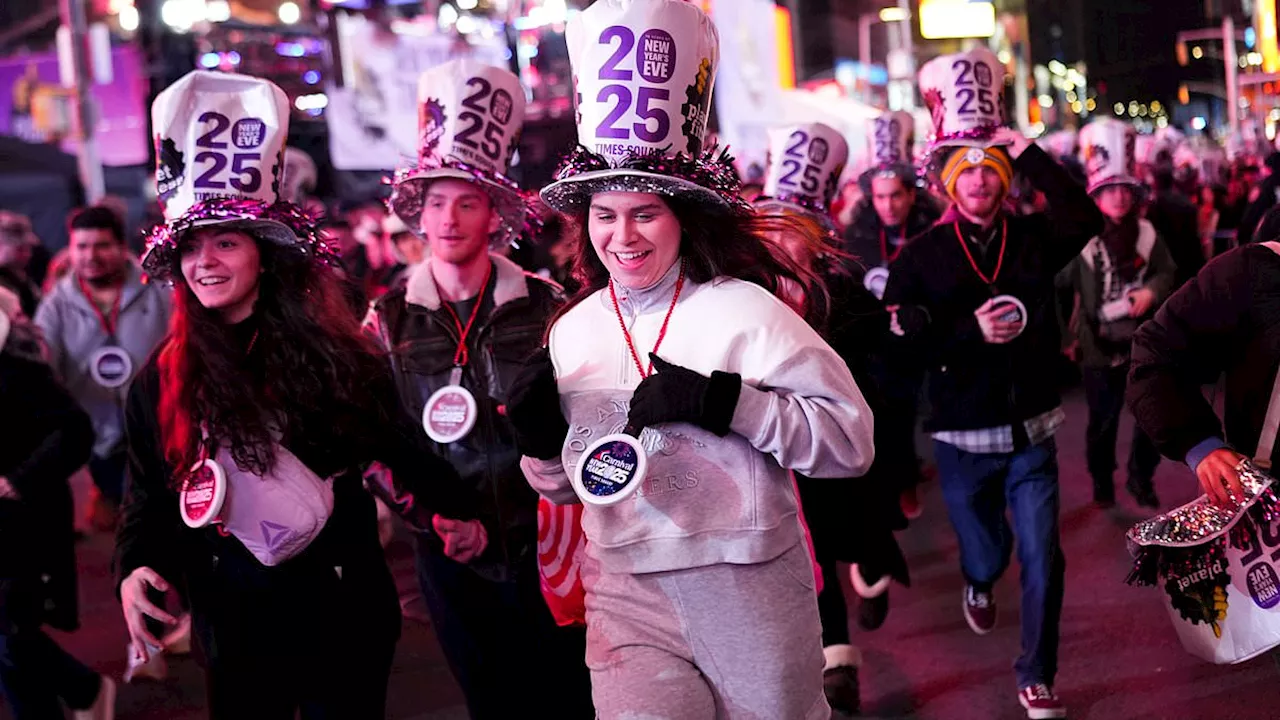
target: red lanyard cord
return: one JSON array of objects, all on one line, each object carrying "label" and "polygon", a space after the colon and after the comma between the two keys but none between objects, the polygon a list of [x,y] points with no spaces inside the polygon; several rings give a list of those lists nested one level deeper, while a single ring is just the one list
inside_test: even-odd
[{"label": "red lanyard cord", "polygon": [[[620,308],[612,277],[609,282],[609,287],[614,309],[625,340],[636,367],[640,374],[641,378],[647,378],[652,372],[653,361],[651,359],[647,371],[642,363],[631,335],[625,324]],[[681,293],[685,279],[685,265],[682,259],[681,265],[672,300],[664,319],[654,346],[652,353],[657,354],[667,332],[669,322]]]},{"label": "red lanyard cord", "polygon": [[959,220],[954,223],[957,238],[973,270],[987,285],[991,286],[995,284],[1001,271],[1007,245],[1007,218],[1002,223],[1002,234],[1000,251],[993,275],[989,278],[983,273],[974,258],[960,230]]},{"label": "red lanyard cord", "polygon": [[900,254],[906,243],[906,222],[904,221],[902,226],[901,235],[901,242],[895,249],[891,257],[889,253],[886,238],[886,233],[883,224],[880,231],[880,247],[883,261],[887,264],[893,262]]},{"label": "red lanyard cord", "polygon": [[114,343],[120,313],[123,288],[116,294],[110,316],[104,314],[82,278],[77,277],[79,287],[98,319],[100,324],[107,335]]},{"label": "red lanyard cord", "polygon": [[485,278],[465,327],[456,312],[450,304],[442,300],[441,304],[448,312],[452,319],[459,334],[459,339],[454,359],[454,365],[458,367],[467,366],[469,359],[469,352],[466,345],[467,338],[478,316],[492,273],[492,264],[489,264],[486,270]]}]

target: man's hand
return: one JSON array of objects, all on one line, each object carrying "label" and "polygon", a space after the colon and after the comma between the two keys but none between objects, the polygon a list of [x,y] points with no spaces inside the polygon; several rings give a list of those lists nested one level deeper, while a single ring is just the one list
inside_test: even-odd
[{"label": "man's hand", "polygon": [[487,546],[487,533],[482,524],[476,520],[465,521],[449,519],[439,515],[434,515],[432,522],[433,527],[444,543],[444,554],[459,563],[469,563],[484,552]]},{"label": "man's hand", "polygon": [[1202,489],[1215,504],[1228,509],[1235,509],[1244,498],[1244,492],[1236,468],[1245,457],[1227,448],[1218,448],[1208,455],[1196,466],[1195,471]]},{"label": "man's hand", "polygon": [[19,495],[17,491],[6,477],[0,476],[0,499],[17,500],[19,499]]},{"label": "man's hand", "polygon": [[992,136],[992,142],[996,144],[1002,144],[1007,145],[1007,151],[1011,159],[1015,159],[1021,155],[1033,142],[1024,136],[1021,132],[1009,127],[999,127]]},{"label": "man's hand", "polygon": [[993,344],[1004,344],[1012,340],[1022,332],[1024,324],[1024,320],[1006,321],[999,318],[1009,311],[1009,307],[1003,304],[997,305],[993,297],[978,308],[974,313],[986,342]]},{"label": "man's hand", "polygon": [[1129,294],[1130,308],[1130,316],[1134,318],[1139,318],[1147,314],[1153,306],[1155,302],[1155,293],[1151,290],[1147,288],[1141,288]]}]

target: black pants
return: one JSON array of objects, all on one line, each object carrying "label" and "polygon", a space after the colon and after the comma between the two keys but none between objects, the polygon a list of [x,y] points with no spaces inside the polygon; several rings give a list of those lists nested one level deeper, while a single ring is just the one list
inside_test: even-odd
[{"label": "black pants", "polygon": [[127,461],[127,453],[122,449],[106,457],[91,456],[88,466],[92,479],[102,496],[110,501],[114,506],[119,507],[122,501]]},{"label": "black pants", "polygon": [[[1084,367],[1083,377],[1089,413],[1086,441],[1087,465],[1093,481],[1095,500],[1114,500],[1113,474],[1117,466],[1116,448],[1127,380],[1127,364],[1119,367]],[[1128,476],[1136,487],[1145,490],[1151,490],[1153,476],[1162,456],[1148,436],[1135,426],[1128,464]]]},{"label": "black pants", "polygon": [[206,658],[210,715],[215,720],[293,720],[299,712],[302,720],[379,719],[385,717],[387,685],[400,628],[400,612],[395,587],[385,563],[362,568],[344,567],[340,576],[336,568],[300,568],[276,574],[264,583],[259,570],[215,572],[217,586],[211,595],[192,587],[193,633],[202,655]]},{"label": "black pants", "polygon": [[585,664],[586,628],[558,628],[541,595],[536,558],[532,557],[517,570],[514,580],[494,583],[442,554],[429,539],[420,537],[417,544],[418,578],[434,628],[451,669],[464,694],[471,720],[505,720],[509,718],[554,718],[573,720],[594,718],[589,672]]},{"label": "black pants", "polygon": [[101,687],[100,676],[67,652],[37,626],[17,627],[0,627],[0,693],[7,699],[15,720],[61,720],[64,716],[59,699],[74,710],[86,709],[94,703]]}]

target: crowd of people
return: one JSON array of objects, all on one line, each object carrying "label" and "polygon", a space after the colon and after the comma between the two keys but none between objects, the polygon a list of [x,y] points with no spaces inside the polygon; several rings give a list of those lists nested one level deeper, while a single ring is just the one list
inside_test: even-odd
[{"label": "crowd of people", "polygon": [[[1189,161],[1184,138],[1166,134],[1141,157],[1134,128],[1117,120],[1094,121],[1064,148],[1044,149],[1003,122],[1003,65],[985,49],[935,59],[920,71],[935,128],[919,161],[910,114],[885,113],[868,136],[872,164],[847,175],[848,140],[821,122],[774,129],[764,181],[748,188],[705,129],[718,57],[717,29],[693,3],[596,3],[568,25],[579,99],[579,144],[538,197],[522,192],[507,176],[524,115],[524,92],[510,71],[460,59],[423,73],[419,157],[394,175],[389,198],[327,209],[281,181],[290,106],[278,87],[255,77],[194,71],[156,98],[157,169],[162,217],[136,254],[117,208],[97,204],[72,213],[63,257],[47,258],[25,217],[0,213],[0,613],[0,688],[17,719],[113,719],[117,683],[70,656],[41,629],[78,626],[70,475],[86,466],[94,487],[88,526],[116,534],[116,587],[127,627],[128,681],[165,679],[167,654],[195,652],[205,670],[212,718],[380,718],[403,614],[384,554],[389,522],[411,532],[421,601],[472,718],[825,718],[859,712],[861,654],[851,638],[850,601],[861,632],[886,623],[892,586],[910,587],[908,562],[894,535],[920,516],[919,483],[936,478],[960,549],[961,613],[974,634],[990,634],[999,619],[993,589],[1018,552],[1022,643],[1011,688],[1030,719],[1067,716],[1055,689],[1066,566],[1059,535],[1057,434],[1065,419],[1056,371],[1078,364],[1088,408],[1087,465],[1099,509],[1116,504],[1117,435],[1128,402],[1137,421],[1124,486],[1141,508],[1161,507],[1153,478],[1162,456],[1190,465],[1213,500],[1227,504],[1241,496],[1240,463],[1277,428],[1262,427],[1280,347],[1272,319],[1280,252],[1279,161],[1245,155],[1226,165]],[[263,166],[213,185],[195,167],[192,126],[217,113]],[[655,100],[633,128],[613,126],[617,82]],[[1226,433],[1199,389],[1226,372]],[[605,37],[647,37],[643,60],[612,53]],[[922,414],[934,464],[921,460],[916,431]],[[995,98],[962,114],[958,93]]]}]

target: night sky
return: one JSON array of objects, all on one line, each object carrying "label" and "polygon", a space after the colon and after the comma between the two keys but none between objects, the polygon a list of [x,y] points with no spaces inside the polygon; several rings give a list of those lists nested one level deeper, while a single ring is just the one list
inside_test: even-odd
[{"label": "night sky", "polygon": [[1084,31],[1082,40],[1091,83],[1106,82],[1108,102],[1148,101],[1157,99],[1167,104],[1175,102],[1179,83],[1188,79],[1214,80],[1222,77],[1221,61],[1194,60],[1189,68],[1178,66],[1175,53],[1175,38],[1179,31],[1203,28],[1211,24],[1204,14],[1204,0],[1082,0]]}]

